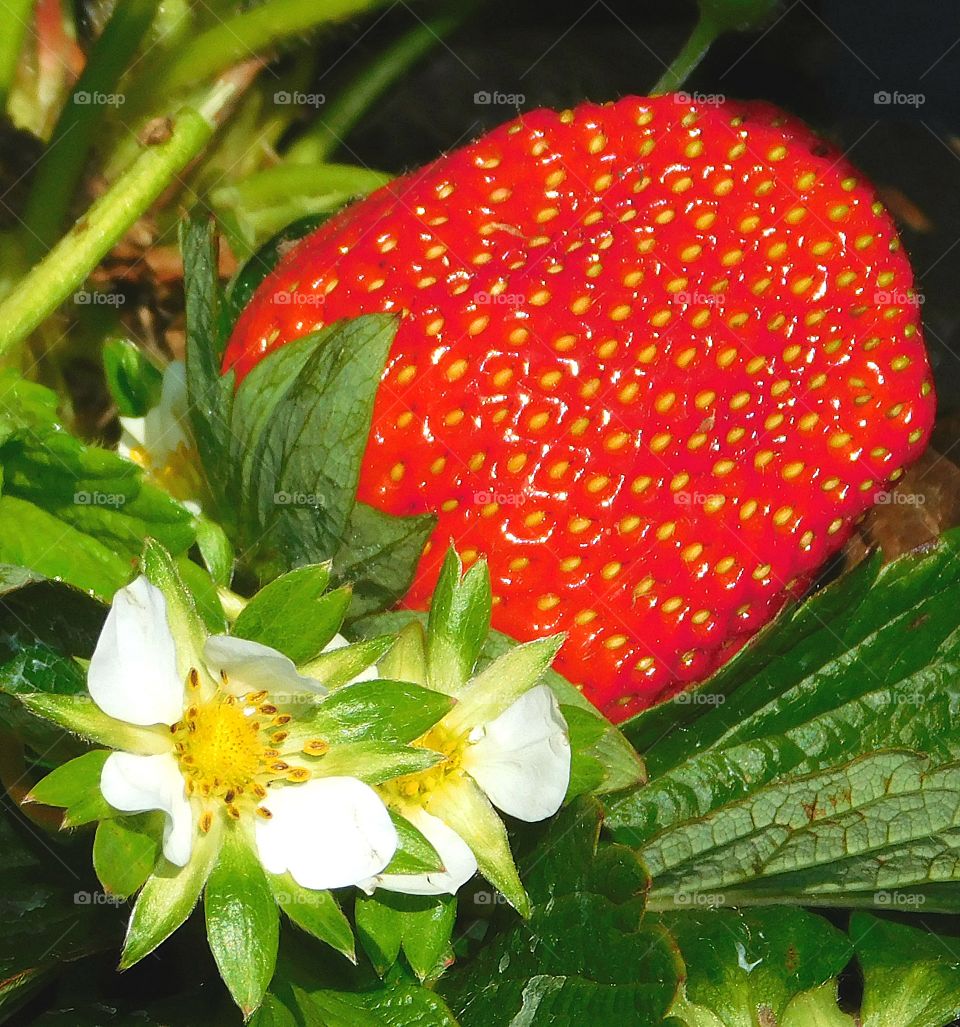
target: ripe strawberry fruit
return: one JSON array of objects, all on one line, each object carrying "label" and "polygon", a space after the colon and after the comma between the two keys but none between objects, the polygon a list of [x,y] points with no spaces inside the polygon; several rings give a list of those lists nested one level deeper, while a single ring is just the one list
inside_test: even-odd
[{"label": "ripe strawberry fruit", "polygon": [[386,310],[403,314],[378,396],[359,499],[396,515],[436,510],[440,521],[405,603],[425,608],[447,541],[452,538],[468,564],[482,553],[489,559],[496,600],[494,626],[520,639],[568,631],[557,667],[616,721],[706,676],[777,612],[848,535],[855,520],[924,448],[933,418],[934,399],[908,263],[890,219],[849,163],[797,121],[764,103],[703,104],[670,95],[522,116],[347,209],[289,252],[260,288],[238,323],[224,361],[243,375],[269,350],[337,319]]}]

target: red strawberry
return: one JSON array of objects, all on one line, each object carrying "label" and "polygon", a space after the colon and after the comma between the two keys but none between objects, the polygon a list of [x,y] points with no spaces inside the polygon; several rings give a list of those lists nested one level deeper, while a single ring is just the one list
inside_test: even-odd
[{"label": "red strawberry", "polygon": [[436,510],[440,521],[406,602],[424,608],[447,542],[452,536],[467,563],[486,553],[495,584],[494,626],[522,640],[563,629],[571,634],[556,666],[616,721],[707,675],[773,615],[847,537],[855,520],[924,448],[933,418],[934,399],[908,262],[891,221],[851,166],[803,125],[764,103],[701,104],[669,95],[527,114],[353,205],[292,250],[265,281],[237,325],[224,362],[244,374],[265,352],[336,319],[382,310],[404,314],[378,396],[359,498],[396,515]]}]

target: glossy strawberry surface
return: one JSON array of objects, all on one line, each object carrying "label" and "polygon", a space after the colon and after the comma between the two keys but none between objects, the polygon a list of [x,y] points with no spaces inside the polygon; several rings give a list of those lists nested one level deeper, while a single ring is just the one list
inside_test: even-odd
[{"label": "glossy strawberry surface", "polygon": [[467,564],[484,554],[490,562],[495,596],[494,626],[522,640],[563,629],[570,634],[556,666],[616,721],[704,677],[774,615],[844,541],[856,520],[925,446],[935,403],[908,263],[891,222],[869,187],[845,159],[791,117],[763,103],[694,103],[669,95],[526,114],[348,208],[290,251],[261,286],[235,328],[224,363],[244,374],[269,350],[337,319],[386,310],[403,315],[378,395],[358,498],[394,514],[436,511],[440,520],[405,604],[425,608],[448,540],[453,539]]}]

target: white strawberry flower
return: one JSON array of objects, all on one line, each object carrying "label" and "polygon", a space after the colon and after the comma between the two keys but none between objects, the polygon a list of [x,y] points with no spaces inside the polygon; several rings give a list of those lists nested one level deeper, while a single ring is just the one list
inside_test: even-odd
[{"label": "white strawberry flower", "polygon": [[200,513],[201,484],[198,455],[189,424],[185,363],[173,360],[164,370],[159,402],[142,417],[120,417],[121,435],[118,445],[118,453],[141,467],[149,478],[181,502],[196,515]]},{"label": "white strawberry flower", "polygon": [[[397,832],[383,803],[371,786],[349,776],[322,776],[324,743],[288,730],[299,706],[327,693],[321,684],[300,674],[287,656],[259,643],[219,634],[206,638],[201,647],[177,645],[165,594],[143,576],[117,593],[89,666],[89,692],[96,706],[111,718],[127,723],[133,751],[112,752],[103,766],[100,787],[108,804],[126,813],[160,810],[165,814],[163,854],[172,865],[187,866],[201,838],[218,834],[233,820],[250,830],[261,865],[271,874],[289,873],[298,884],[311,890],[350,886],[384,870],[397,848]],[[326,649],[344,644],[338,637]]]}]

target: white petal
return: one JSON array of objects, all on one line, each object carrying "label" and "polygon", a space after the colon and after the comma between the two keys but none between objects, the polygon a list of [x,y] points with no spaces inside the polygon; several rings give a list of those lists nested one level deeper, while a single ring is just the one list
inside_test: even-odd
[{"label": "white petal", "polygon": [[143,444],[154,466],[164,466],[180,446],[192,447],[192,441],[187,427],[188,405],[185,367],[182,361],[175,361],[170,363],[164,371],[160,399],[157,405],[149,410],[144,420],[143,433]]},{"label": "white petal", "polygon": [[99,708],[108,715],[137,725],[172,724],[179,720],[183,710],[184,684],[177,673],[175,644],[168,625],[166,600],[159,589],[142,576],[116,593],[89,666],[88,685],[91,696]]},{"label": "white petal", "polygon": [[132,450],[143,446],[145,430],[145,418],[120,417],[121,435],[117,448],[119,455],[127,459],[132,459],[131,454]]},{"label": "white petal", "polygon": [[184,783],[177,761],[172,754],[146,756],[114,751],[107,759],[102,768],[100,786],[104,797],[109,804],[119,810],[132,813],[160,810],[166,814],[163,841],[163,852],[168,860],[178,866],[185,866],[190,857],[194,832],[192,805],[185,796]]},{"label": "white petal", "polygon": [[270,792],[262,804],[273,814],[270,820],[257,819],[255,827],[257,845],[262,864],[268,872],[278,874],[289,871],[298,884],[311,890],[351,886],[381,872],[393,856],[397,846],[396,830],[384,805],[372,788],[356,779],[348,777],[323,777],[301,784],[284,786]]},{"label": "white petal", "polygon": [[377,888],[414,895],[456,894],[460,887],[477,872],[477,862],[469,846],[443,821],[416,805],[403,810],[404,815],[427,839],[435,848],[444,865],[444,870],[430,873],[404,875],[398,874],[380,874],[362,886],[369,894]]},{"label": "white petal", "polygon": [[478,738],[464,748],[464,767],[480,786],[494,805],[507,814],[529,822],[539,821],[553,815],[561,806],[569,782],[571,755],[567,729],[555,697],[548,686],[540,685],[525,693],[503,713],[474,733]]},{"label": "white petal", "polygon": [[317,681],[299,674],[291,660],[274,649],[256,642],[226,635],[214,635],[207,639],[204,652],[205,658],[215,677],[219,679],[221,670],[227,674],[227,688],[236,695],[242,695],[249,691],[266,690],[275,694],[311,692],[319,696],[327,695],[327,689]]}]

